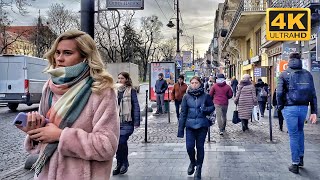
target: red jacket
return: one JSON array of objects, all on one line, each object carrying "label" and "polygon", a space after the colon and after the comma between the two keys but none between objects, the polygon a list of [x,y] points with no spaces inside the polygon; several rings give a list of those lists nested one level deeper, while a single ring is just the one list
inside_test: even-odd
[{"label": "red jacket", "polygon": [[228,105],[228,99],[231,99],[233,96],[233,92],[230,86],[228,85],[225,82],[220,84],[219,83],[215,83],[212,87],[209,93],[212,98],[213,96],[213,103],[216,105]]}]

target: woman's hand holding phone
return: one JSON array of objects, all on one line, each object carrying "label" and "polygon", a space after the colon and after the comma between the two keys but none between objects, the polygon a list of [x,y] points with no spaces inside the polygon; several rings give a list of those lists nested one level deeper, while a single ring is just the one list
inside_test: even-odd
[{"label": "woman's hand holding phone", "polygon": [[16,127],[23,131],[27,133],[29,131],[40,128],[44,126],[45,126],[46,122],[45,117],[41,115],[37,112],[36,112],[32,111],[34,112],[29,112],[26,114],[27,118],[27,122],[25,127],[21,125],[16,124]]}]

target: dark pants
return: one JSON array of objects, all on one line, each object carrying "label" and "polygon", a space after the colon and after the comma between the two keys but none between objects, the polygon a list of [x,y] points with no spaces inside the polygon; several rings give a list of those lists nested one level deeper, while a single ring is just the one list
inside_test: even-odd
[{"label": "dark pants", "polygon": [[175,104],[176,112],[177,119],[179,119],[179,118],[180,112],[179,114],[180,106],[182,101],[175,100]]},{"label": "dark pants", "polygon": [[236,97],[236,92],[237,92],[236,88],[233,88],[233,97]]},{"label": "dark pants", "polygon": [[283,127],[283,124],[284,118],[282,114],[281,110],[277,110],[278,112],[279,126],[282,130]]},{"label": "dark pants", "polygon": [[117,165],[121,165],[124,164],[129,165],[128,158],[128,146],[127,142],[129,138],[129,135],[120,135],[118,147],[118,149],[116,153]]},{"label": "dark pants", "polygon": [[[187,150],[191,163],[198,165],[202,165],[203,164],[204,156],[204,145],[208,129],[207,127],[203,127],[203,128],[196,129],[186,128],[186,146]],[[195,151],[195,147],[196,145],[197,153],[195,152]],[[197,158],[196,160],[196,155],[197,154]]]},{"label": "dark pants", "polygon": [[248,129],[248,120],[246,119],[241,119],[242,125],[242,126],[244,129]]},{"label": "dark pants", "polygon": [[266,102],[264,101],[258,101],[260,113],[263,117],[264,115],[264,114],[266,106]]}]

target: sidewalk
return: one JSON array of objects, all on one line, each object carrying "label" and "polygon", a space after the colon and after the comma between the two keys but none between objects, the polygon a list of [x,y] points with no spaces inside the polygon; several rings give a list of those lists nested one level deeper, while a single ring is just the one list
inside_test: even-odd
[{"label": "sidewalk", "polygon": [[[320,174],[319,170],[320,164],[320,125],[314,125],[306,124],[305,129],[306,148],[305,151],[305,167],[301,169],[300,174],[296,175],[288,171],[288,166],[290,163],[290,154],[288,138],[285,126],[283,132],[278,130],[278,119],[272,119],[273,123],[273,138],[274,142],[269,143],[269,123],[267,114],[258,122],[254,121],[249,123],[250,132],[242,132],[240,124],[235,125],[231,123],[232,114],[235,106],[231,100],[228,112],[228,121],[225,136],[218,135],[217,123],[211,129],[211,142],[205,144],[205,157],[202,174],[204,180],[211,179],[233,179],[237,180],[242,179],[250,179],[254,180],[261,179],[320,179]],[[171,103],[171,122],[169,125],[167,114],[155,117],[150,113],[148,117],[148,140],[151,143],[143,144],[144,136],[144,120],[140,128],[133,134],[129,140],[129,158],[130,166],[128,172],[124,175],[111,176],[111,180],[138,180],[142,179],[155,180],[174,180],[193,179],[193,176],[188,176],[186,172],[189,164],[188,156],[185,147],[185,139],[176,138],[177,128],[177,122],[173,103]],[[114,160],[114,167],[116,164],[116,160]]]}]

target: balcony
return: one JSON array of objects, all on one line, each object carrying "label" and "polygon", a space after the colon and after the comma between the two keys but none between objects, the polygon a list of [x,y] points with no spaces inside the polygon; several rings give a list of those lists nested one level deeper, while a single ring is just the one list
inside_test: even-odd
[{"label": "balcony", "polygon": [[241,0],[237,9],[230,24],[228,33],[227,34],[224,40],[223,48],[225,47],[231,37],[233,38],[246,36],[257,24],[264,17],[266,13],[266,0]]},{"label": "balcony", "polygon": [[313,5],[320,5],[320,0],[274,0],[271,5],[272,8],[286,8],[290,7],[299,8],[305,8],[309,7]]}]

